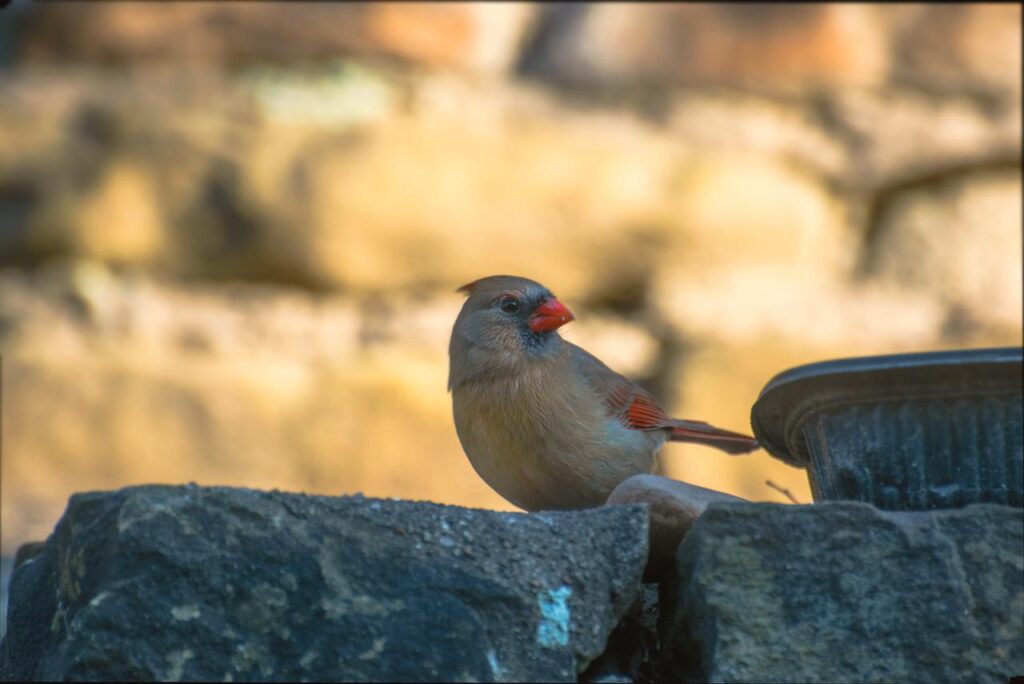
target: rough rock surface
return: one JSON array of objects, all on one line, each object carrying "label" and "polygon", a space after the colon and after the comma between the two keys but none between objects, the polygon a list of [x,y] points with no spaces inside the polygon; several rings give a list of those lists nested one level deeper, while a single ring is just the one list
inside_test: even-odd
[{"label": "rough rock surface", "polygon": [[681,541],[710,503],[731,501],[741,502],[746,500],[725,493],[660,476],[643,474],[630,477],[619,484],[607,499],[608,505],[648,504],[650,517],[650,553],[644,581],[661,581],[672,573],[677,549]]},{"label": "rough rock surface", "polygon": [[884,512],[865,504],[844,502],[803,506],[764,504],[711,504],[679,548],[677,578],[663,587],[662,622],[666,666],[678,681],[685,678],[701,681],[958,682],[1004,682],[1024,672],[1024,511],[987,504],[931,513]]},{"label": "rough rock surface", "polygon": [[9,633],[0,648],[3,679],[378,680],[572,681],[604,648],[609,635],[640,595],[647,537],[646,516],[640,507],[618,507],[566,513],[512,514],[413,502],[348,497],[334,498],[189,485],[140,487],[75,495],[51,538],[20,557],[12,580]]},{"label": "rough rock surface", "polygon": [[605,652],[591,663],[587,669],[581,673],[578,681],[582,684],[610,684],[614,682],[633,684],[647,684],[661,681],[656,670],[660,648],[660,642],[657,628],[660,590],[658,584],[650,583],[644,585],[642,595],[609,638]]}]

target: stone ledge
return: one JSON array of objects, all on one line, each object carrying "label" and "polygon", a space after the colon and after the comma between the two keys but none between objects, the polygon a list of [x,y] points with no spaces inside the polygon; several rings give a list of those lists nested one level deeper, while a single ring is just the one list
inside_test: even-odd
[{"label": "stone ledge", "polygon": [[147,486],[73,496],[53,535],[32,553],[22,556],[11,581],[9,631],[0,648],[0,673],[3,679],[378,680],[572,681],[604,649],[608,636],[639,597],[647,549],[647,516],[641,505],[536,514],[502,513],[417,502],[347,497],[335,498],[227,488]]},{"label": "stone ledge", "polygon": [[1024,511],[986,504],[929,513],[891,513],[853,502],[797,506],[735,502],[711,503],[687,534],[676,555],[676,570],[660,585],[640,585],[648,550],[648,518],[640,504],[534,514],[504,513],[409,501],[317,496],[191,485],[138,487],[74,495],[50,539],[20,549],[11,586],[8,636],[0,643],[0,679],[255,679],[651,682],[712,681],[1002,681],[1024,671]]},{"label": "stone ledge", "polygon": [[986,504],[929,513],[889,513],[865,504],[846,502],[803,506],[733,503],[711,504],[679,548],[676,575],[662,589],[663,669],[696,681],[794,681],[866,682],[883,681],[961,681],[1006,682],[1010,676],[1024,674],[1024,513],[1020,509]]}]

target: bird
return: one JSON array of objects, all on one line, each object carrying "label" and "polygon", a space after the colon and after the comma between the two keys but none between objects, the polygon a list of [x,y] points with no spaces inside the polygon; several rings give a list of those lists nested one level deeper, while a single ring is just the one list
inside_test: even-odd
[{"label": "bird", "polygon": [[457,289],[468,295],[455,321],[450,339],[448,384],[457,436],[474,470],[493,489],[512,504],[527,511],[578,509],[601,506],[619,483],[634,475],[655,472],[657,451],[668,441],[701,443],[735,455],[758,449],[757,439],[703,422],[671,418],[653,395],[637,383],[616,372],[586,350],[562,338],[557,331],[576,317],[546,286],[521,276],[497,275],[480,278]]}]

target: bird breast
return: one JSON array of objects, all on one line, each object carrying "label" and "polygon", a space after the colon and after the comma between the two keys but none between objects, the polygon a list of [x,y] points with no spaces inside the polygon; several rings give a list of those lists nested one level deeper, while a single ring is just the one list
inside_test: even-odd
[{"label": "bird breast", "polygon": [[537,362],[518,374],[467,383],[453,389],[453,410],[457,433],[473,467],[488,484],[509,501],[525,509],[576,508],[601,505],[617,484],[633,474],[651,472],[654,454],[666,439],[666,435],[629,429],[610,416],[599,396],[586,384],[563,375],[564,364]]}]

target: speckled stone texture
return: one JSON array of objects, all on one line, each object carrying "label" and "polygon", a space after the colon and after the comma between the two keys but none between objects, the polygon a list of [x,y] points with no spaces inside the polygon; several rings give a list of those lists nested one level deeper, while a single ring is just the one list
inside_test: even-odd
[{"label": "speckled stone texture", "polygon": [[198,486],[149,486],[75,495],[48,542],[22,554],[12,577],[8,635],[0,646],[3,679],[370,680],[572,681],[605,647],[608,636],[640,594],[647,549],[647,514],[641,506],[533,514],[502,513],[417,502],[349,497],[336,498]]},{"label": "speckled stone texture", "polygon": [[676,577],[662,589],[663,671],[676,681],[901,682],[1004,682],[1024,672],[1024,510],[990,504],[932,512],[883,512],[867,504],[841,502],[803,506],[731,503],[711,504],[678,548]]}]

